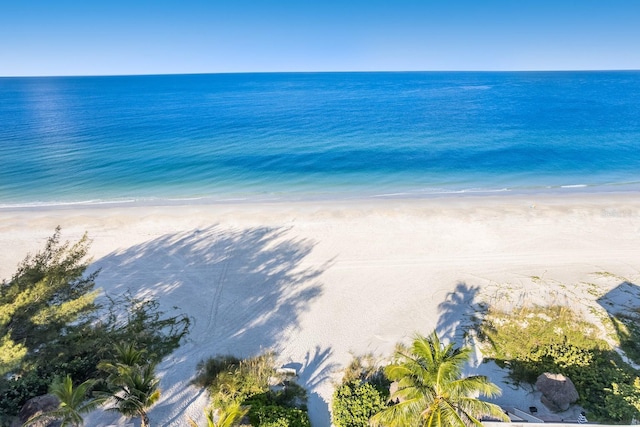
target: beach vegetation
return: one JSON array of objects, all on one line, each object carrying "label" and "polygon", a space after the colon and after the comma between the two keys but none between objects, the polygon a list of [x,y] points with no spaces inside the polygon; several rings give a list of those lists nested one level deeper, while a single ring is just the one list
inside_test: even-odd
[{"label": "beach vegetation", "polygon": [[386,377],[378,360],[371,354],[360,356],[354,356],[351,362],[345,369],[341,384],[334,391],[332,402],[332,422],[337,427],[367,427],[371,417],[386,407],[389,395],[390,382]]},{"label": "beach vegetation", "polygon": [[382,410],[387,407],[388,391],[380,390],[370,383],[365,381],[349,381],[338,386],[333,394],[332,405],[332,416],[333,424],[337,427],[368,427],[370,418]]},{"label": "beach vegetation", "polygon": [[192,383],[198,385],[206,387],[210,394],[214,408],[224,408],[233,403],[242,403],[252,396],[259,395],[268,391],[270,379],[275,374],[274,366],[275,358],[274,353],[268,352],[251,358],[242,359],[229,355],[216,356],[198,364],[198,372]]},{"label": "beach vegetation", "polygon": [[627,357],[637,364],[640,364],[640,309],[636,308],[632,308],[614,315],[610,315],[611,321],[615,330],[617,338],[618,338],[620,347],[624,352]]},{"label": "beach vegetation", "polygon": [[[217,380],[218,375],[223,372],[235,369],[240,364],[241,359],[231,355],[218,355],[199,362],[196,368],[197,372],[191,383],[196,386],[210,388],[208,387],[213,387]],[[268,358],[265,354],[263,357]]]},{"label": "beach vegetation", "polygon": [[87,257],[91,243],[86,234],[75,243],[62,242],[61,231],[58,227],[40,252],[26,257],[19,265],[15,274],[0,285],[0,405],[0,425],[8,425],[28,399],[46,394],[57,380],[68,375],[80,384],[95,379],[97,386],[105,382],[107,373],[97,367],[104,360],[112,360],[115,356],[114,342],[135,342],[138,347],[147,349],[145,358],[155,364],[174,350],[189,331],[191,319],[183,314],[166,314],[154,298],[135,298],[128,293],[106,297],[103,304],[97,304],[95,283],[99,270],[88,272],[91,260]]},{"label": "beach vegetation", "polygon": [[390,383],[384,374],[384,371],[379,360],[372,354],[367,354],[360,356],[354,356],[349,364],[344,371],[342,383],[363,382],[371,383],[378,388],[387,390]]},{"label": "beach vegetation", "polygon": [[[249,407],[235,403],[226,407],[224,410],[220,409],[216,410],[212,406],[204,410],[206,423],[206,427],[233,427],[238,425],[246,415],[249,409]],[[199,427],[197,423],[190,417],[188,421],[190,427]]]},{"label": "beach vegetation", "polygon": [[58,408],[54,410],[45,412],[28,420],[24,425],[26,427],[46,419],[54,419],[60,421],[60,426],[63,427],[67,426],[76,427],[83,425],[83,415],[95,410],[103,401],[102,398],[89,396],[95,382],[91,380],[83,382],[75,387],[71,377],[68,375],[61,379],[56,379],[49,387],[49,393],[57,398],[60,403]]},{"label": "beach vegetation", "polygon": [[118,343],[125,346],[135,342],[135,348],[144,350],[144,358],[147,362],[158,363],[166,356],[178,348],[183,339],[188,335],[191,324],[191,318],[184,313],[180,313],[178,307],[173,307],[173,313],[170,314],[161,309],[159,302],[153,298],[139,298],[132,296],[128,290],[115,297],[108,295],[104,296],[109,303],[102,307],[94,316],[95,320],[91,332],[95,334],[95,344],[100,350],[100,361],[118,358],[120,349],[112,343]]},{"label": "beach vegetation", "polygon": [[509,369],[510,377],[516,384],[534,384],[538,376],[546,372],[562,374],[570,379],[575,385],[579,395],[578,403],[588,411],[591,419],[604,422],[630,422],[633,418],[640,419],[640,388],[638,388],[640,372],[624,362],[620,355],[604,340],[600,338],[598,328],[567,307],[552,306],[548,307],[524,307],[507,312],[489,308],[478,328],[478,337],[482,340],[485,356],[494,360],[498,365]]},{"label": "beach vegetation", "polygon": [[252,427],[312,427],[306,410],[298,408],[279,405],[258,405],[254,404],[250,407],[249,414],[249,420]]},{"label": "beach vegetation", "polygon": [[416,335],[411,346],[399,345],[392,363],[385,367],[384,371],[388,379],[394,382],[396,386],[390,397],[393,404],[373,416],[371,420],[371,426],[430,426],[465,427],[471,425],[481,425],[480,420],[487,415],[505,421],[509,421],[499,406],[480,400],[481,395],[491,397],[500,394],[500,389],[485,376],[462,376],[462,369],[470,359],[471,351],[470,347],[455,347],[453,343],[444,345],[434,331],[427,337]]},{"label": "beach vegetation", "polygon": [[207,388],[211,398],[211,410],[224,412],[235,406],[248,407],[247,417],[251,425],[255,427],[306,427],[310,426],[306,405],[306,392],[300,385],[278,373],[275,368],[275,353],[267,352],[254,357],[242,359],[229,355],[216,356],[200,362],[198,366],[196,375],[192,382],[195,385]]},{"label": "beach vegetation", "polygon": [[146,351],[137,349],[135,345],[128,343],[114,346],[116,355],[115,360],[104,361],[99,364],[99,368],[107,373],[106,383],[108,391],[99,394],[112,406],[107,410],[114,410],[128,417],[140,417],[142,427],[149,427],[149,419],[146,410],[158,401],[160,397],[159,380],[155,373],[156,362],[147,357]]},{"label": "beach vegetation", "polygon": [[632,383],[612,383],[611,388],[607,389],[608,393],[605,399],[606,408],[608,413],[612,419],[627,420],[637,420],[640,412],[640,377],[635,377]]},{"label": "beach vegetation", "polygon": [[86,257],[90,245],[86,233],[77,243],[61,242],[60,227],[54,233],[46,242],[44,250],[26,258],[18,265],[17,271],[9,281],[3,281],[0,287],[0,354],[0,376],[18,371],[27,366],[38,365],[39,359],[54,359],[61,351],[67,353],[68,342],[65,338],[82,330],[90,320],[88,315],[96,310],[95,299],[98,293],[94,290],[97,271],[85,275],[89,262]]}]

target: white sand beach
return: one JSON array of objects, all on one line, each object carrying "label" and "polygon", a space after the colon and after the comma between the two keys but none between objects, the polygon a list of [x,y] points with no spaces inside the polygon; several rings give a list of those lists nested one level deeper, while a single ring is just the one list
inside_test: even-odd
[{"label": "white sand beach", "polygon": [[[637,194],[574,194],[435,198],[431,199],[169,206],[86,206],[0,210],[0,278],[9,278],[25,254],[39,250],[58,224],[62,227],[63,239],[76,240],[87,230],[92,241],[93,268],[102,268],[96,284],[106,292],[116,293],[129,289],[136,295],[156,295],[167,312],[175,305],[195,319],[187,341],[160,365],[162,400],[149,412],[153,426],[183,426],[188,415],[198,419],[208,402],[206,393],[189,385],[199,360],[219,353],[249,356],[269,348],[278,351],[279,362],[299,369],[299,381],[309,392],[309,412],[315,427],[330,426],[329,406],[334,384],[353,353],[389,355],[398,341],[409,340],[415,332],[427,334],[436,327],[448,339],[475,313],[474,304],[483,301],[507,307],[521,303],[566,303],[592,317],[590,307],[604,311],[596,299],[626,281],[637,284],[640,273],[640,199]],[[117,424],[113,416],[95,413],[86,425]],[[509,392],[499,400],[508,404]]]}]

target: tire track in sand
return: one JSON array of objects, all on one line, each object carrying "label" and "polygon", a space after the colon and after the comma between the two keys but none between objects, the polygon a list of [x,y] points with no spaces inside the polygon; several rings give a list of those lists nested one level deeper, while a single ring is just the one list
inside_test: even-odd
[{"label": "tire track in sand", "polygon": [[207,320],[206,330],[210,330],[211,327],[212,332],[214,332],[217,324],[217,319],[222,296],[222,294],[227,275],[229,261],[223,261],[221,272],[218,278],[218,285],[215,291],[212,301],[211,306]]}]

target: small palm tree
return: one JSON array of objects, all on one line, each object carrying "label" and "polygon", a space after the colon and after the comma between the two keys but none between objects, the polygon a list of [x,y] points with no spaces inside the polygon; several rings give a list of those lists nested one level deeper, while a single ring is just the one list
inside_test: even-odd
[{"label": "small palm tree", "polygon": [[385,372],[388,378],[398,384],[397,390],[391,395],[391,400],[398,402],[371,418],[372,426],[403,427],[423,426],[428,427],[462,427],[483,425],[478,419],[485,415],[491,415],[508,422],[508,419],[499,406],[479,400],[476,396],[495,396],[500,394],[500,389],[484,376],[462,377],[462,369],[469,359],[471,348],[454,348],[453,344],[443,345],[434,331],[429,337],[416,336],[411,347],[400,347],[396,354],[396,362],[386,367]]},{"label": "small palm tree", "polygon": [[[247,413],[249,410],[249,406],[242,406],[238,403],[233,403],[223,410],[218,410],[216,414],[212,408],[206,409],[204,410],[207,423],[206,427],[232,427],[237,425]],[[188,420],[190,427],[198,427],[197,423],[191,418]]]},{"label": "small palm tree", "polygon": [[131,367],[135,366],[144,365],[147,361],[145,358],[145,351],[136,349],[134,345],[130,343],[123,343],[114,345],[115,353],[115,360],[102,361],[98,364],[98,368],[108,373],[109,375],[107,379],[107,383],[117,382],[117,378],[127,372]]},{"label": "small palm tree", "polygon": [[100,368],[109,373],[107,380],[112,392],[104,395],[114,405],[109,410],[117,411],[128,417],[140,416],[142,427],[149,427],[149,421],[147,410],[160,399],[159,380],[155,374],[156,364],[144,359],[144,351],[138,350],[131,344],[116,345],[116,360],[111,362],[103,362],[99,364]]},{"label": "small palm tree", "polygon": [[114,405],[110,410],[115,410],[128,417],[132,417],[137,416],[141,418],[141,427],[149,427],[149,420],[147,412],[148,408],[154,405],[160,399],[159,380],[155,375],[155,364],[148,364],[143,366],[136,365],[132,367],[126,372],[121,375],[117,380],[115,392],[111,396],[111,400]]},{"label": "small palm tree", "polygon": [[105,401],[101,398],[88,398],[87,395],[94,383],[90,380],[84,382],[74,388],[72,378],[68,375],[65,378],[54,381],[49,387],[49,393],[57,397],[60,402],[59,408],[46,412],[28,420],[23,426],[28,426],[39,420],[46,418],[53,418],[61,421],[61,427],[69,426],[76,427],[83,425],[83,419],[82,415],[91,412]]}]

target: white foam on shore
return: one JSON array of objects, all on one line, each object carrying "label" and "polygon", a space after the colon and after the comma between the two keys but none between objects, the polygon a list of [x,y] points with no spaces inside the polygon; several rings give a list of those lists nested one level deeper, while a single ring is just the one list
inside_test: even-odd
[{"label": "white foam on shore", "polygon": [[494,188],[488,187],[471,187],[459,189],[451,188],[430,187],[396,190],[392,188],[387,191],[377,192],[370,189],[361,191],[339,191],[333,190],[308,192],[298,191],[266,193],[246,193],[240,192],[190,196],[146,197],[122,197],[111,199],[91,199],[69,200],[34,201],[0,203],[0,210],[63,208],[121,205],[155,206],[245,203],[266,203],[270,202],[281,203],[343,201],[355,200],[360,201],[389,198],[394,199],[426,199],[438,197],[509,193],[514,195],[545,194],[553,195],[559,192],[565,194],[570,193],[583,194],[587,192],[596,194],[618,192],[640,192],[640,181],[635,182],[614,182],[595,185],[589,184],[570,184],[549,186],[512,187],[498,186]]}]

